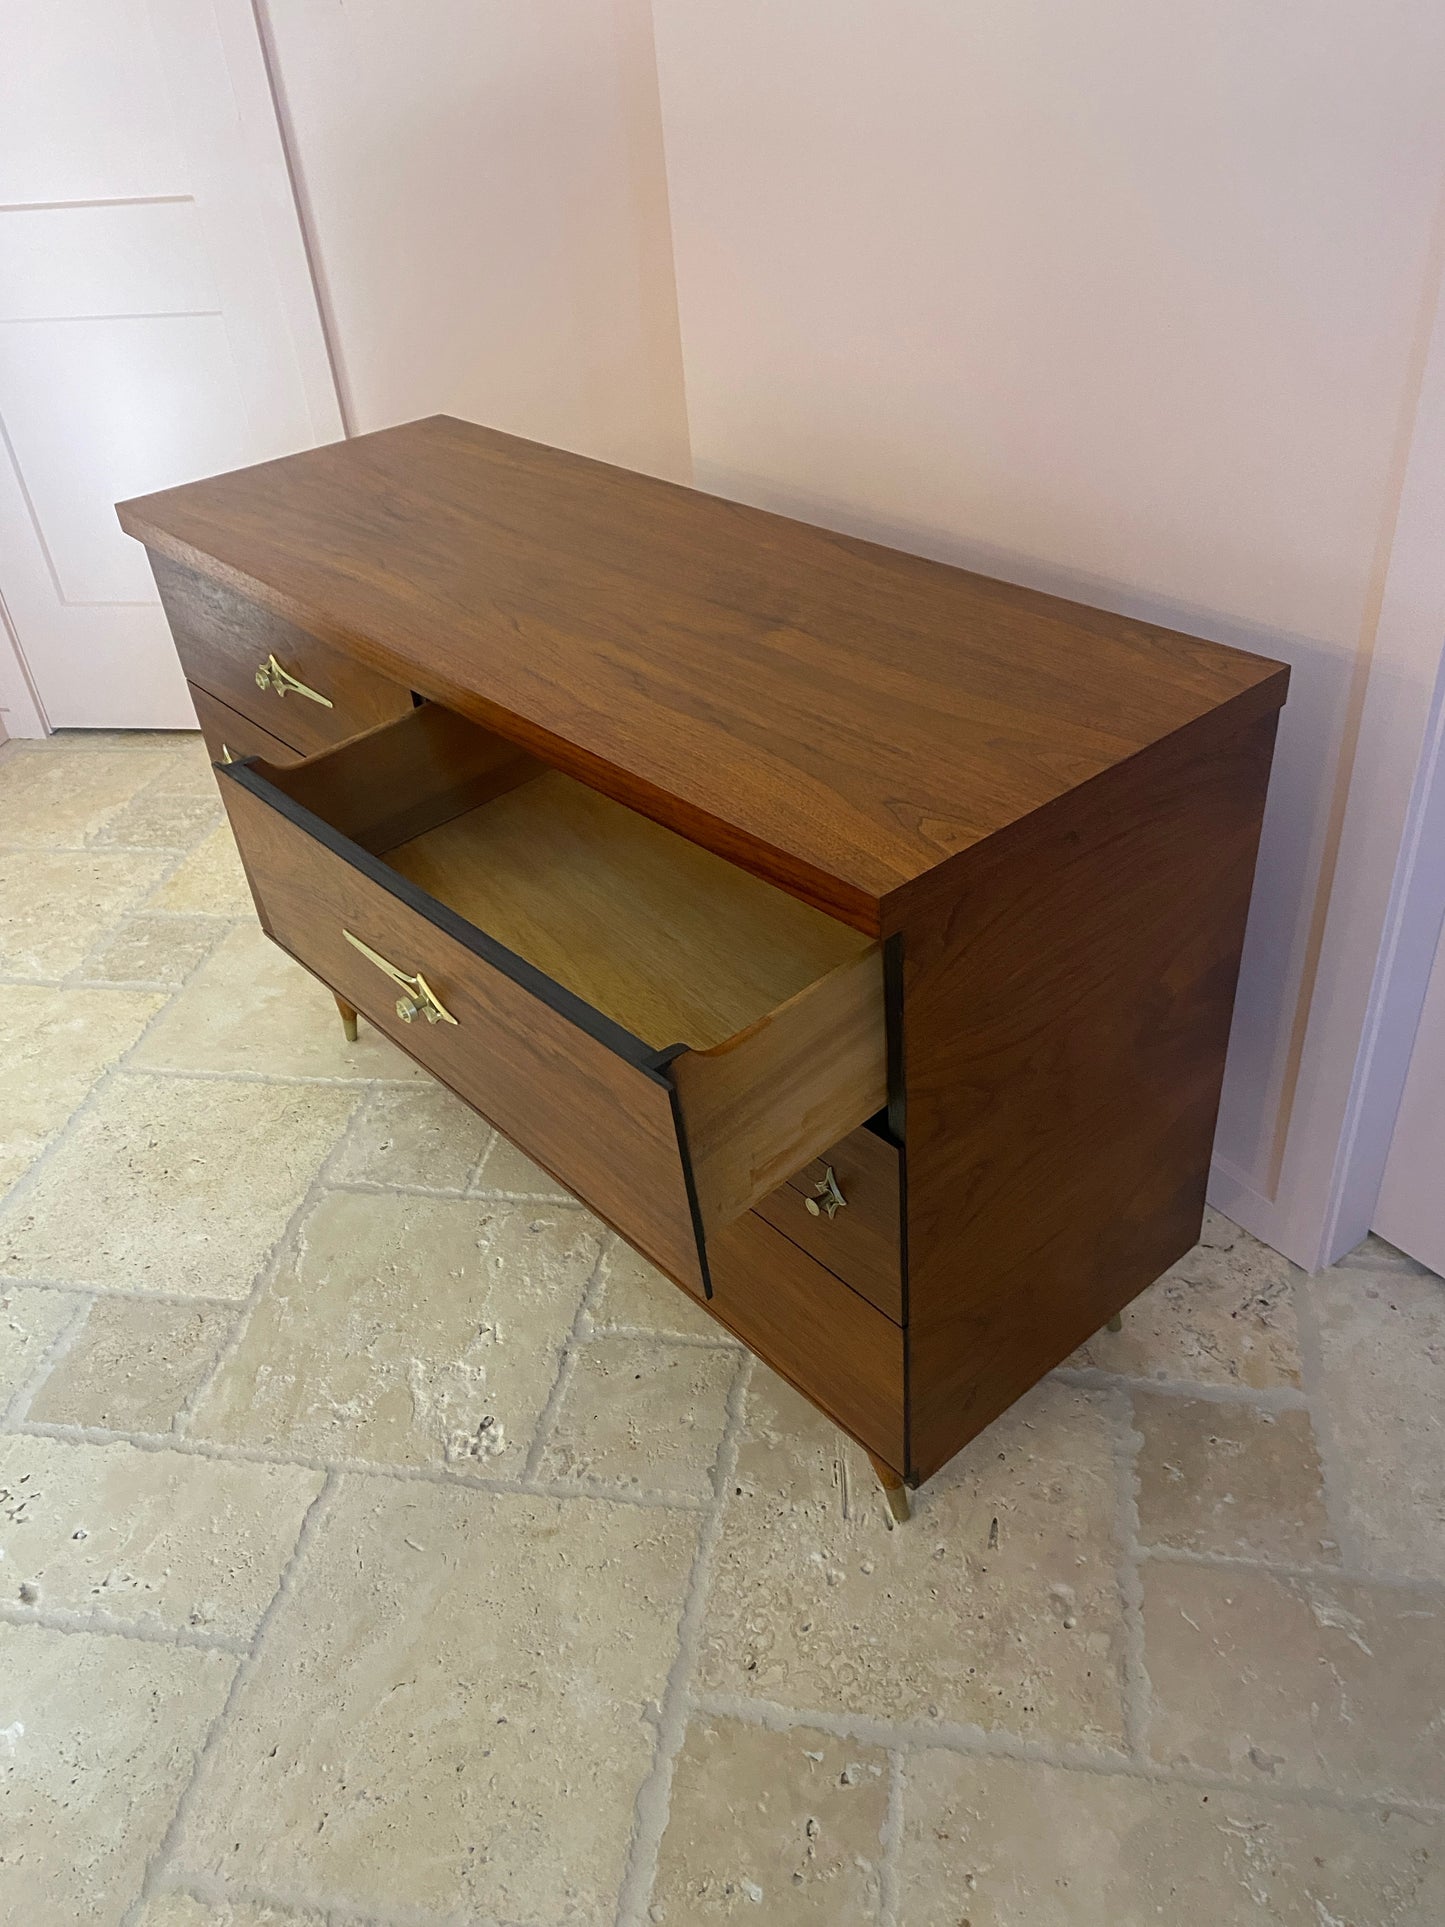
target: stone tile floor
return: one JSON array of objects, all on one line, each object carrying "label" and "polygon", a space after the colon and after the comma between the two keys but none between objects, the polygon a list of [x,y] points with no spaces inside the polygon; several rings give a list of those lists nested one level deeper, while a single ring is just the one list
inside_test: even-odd
[{"label": "stone tile floor", "polygon": [[1439,1926],[1445,1907],[1445,1284],[1374,1241],[1314,1281],[1215,1216],[1200,1248],[921,1492],[913,1525],[892,1532],[863,1458],[522,1157],[367,1030],[348,1048],[326,992],[261,940],[197,740],[187,737],[80,737],[0,750],[0,1920],[38,1927],[297,1927],[304,1923],[575,1927],[739,1921],[786,1927]]}]

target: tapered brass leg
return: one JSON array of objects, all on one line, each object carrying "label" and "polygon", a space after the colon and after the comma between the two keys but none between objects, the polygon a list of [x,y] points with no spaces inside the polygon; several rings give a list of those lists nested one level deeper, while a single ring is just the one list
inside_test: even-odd
[{"label": "tapered brass leg", "polygon": [[911,1517],[911,1507],[907,1488],[903,1479],[893,1468],[870,1452],[868,1456],[882,1487],[892,1518],[898,1523],[907,1523]]},{"label": "tapered brass leg", "polygon": [[1119,1333],[1122,1329],[1122,1315],[1117,1313],[1106,1322],[1106,1330],[1112,1333]]},{"label": "tapered brass leg", "polygon": [[338,995],[333,993],[337,1007],[341,1017],[345,1037],[348,1042],[356,1042],[358,1035],[358,1011]]}]

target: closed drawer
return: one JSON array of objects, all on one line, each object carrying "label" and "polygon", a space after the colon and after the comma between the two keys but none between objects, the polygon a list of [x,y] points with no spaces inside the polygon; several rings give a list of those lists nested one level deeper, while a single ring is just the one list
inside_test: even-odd
[{"label": "closed drawer", "polygon": [[259,757],[278,766],[284,766],[300,760],[300,754],[247,717],[219,701],[197,685],[189,684],[189,693],[195,707],[202,734],[213,763],[227,763],[249,756]]},{"label": "closed drawer", "polygon": [[705,1294],[711,1239],[887,1100],[882,954],[865,938],[445,711],[426,704],[395,723],[291,769],[233,762],[220,782],[264,926],[276,940],[504,1131],[678,1281]]},{"label": "closed drawer", "polygon": [[289,747],[306,755],[321,751],[407,712],[413,706],[411,693],[228,588],[151,551],[149,560],[186,679],[248,718]]},{"label": "closed drawer", "polygon": [[713,1298],[710,1309],[756,1352],[845,1429],[896,1469],[908,1470],[904,1416],[904,1334],[900,1328],[755,1213],[719,1232],[712,1245]]},{"label": "closed drawer", "polygon": [[758,1204],[760,1215],[896,1322],[903,1323],[899,1154],[895,1146],[865,1127],[852,1133]]}]

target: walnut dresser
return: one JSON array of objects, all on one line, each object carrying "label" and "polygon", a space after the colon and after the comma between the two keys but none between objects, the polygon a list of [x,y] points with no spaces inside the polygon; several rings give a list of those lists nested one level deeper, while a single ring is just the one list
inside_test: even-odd
[{"label": "walnut dresser", "polygon": [[1188,1249],[1197,1236],[1285,668],[1275,662],[1003,584],[442,416],[122,504],[122,526],[146,545],[265,930],[333,991],[351,1035],[359,1012],[480,1111],[865,1447],[900,1518],[907,1494]]}]

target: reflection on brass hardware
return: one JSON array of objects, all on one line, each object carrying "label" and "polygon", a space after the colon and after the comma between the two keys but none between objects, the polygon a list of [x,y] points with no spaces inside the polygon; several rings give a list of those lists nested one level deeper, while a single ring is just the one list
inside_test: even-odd
[{"label": "reflection on brass hardware", "polygon": [[826,1165],[824,1175],[815,1185],[815,1196],[804,1199],[807,1212],[816,1217],[824,1214],[831,1220],[840,1208],[844,1208],[847,1202],[838,1185],[832,1165]]},{"label": "reflection on brass hardware", "polygon": [[256,670],[255,679],[257,686],[262,689],[272,688],[283,699],[288,693],[294,693],[329,709],[334,706],[330,699],[297,679],[281,666],[272,652]]},{"label": "reflection on brass hardware", "polygon": [[223,764],[232,764],[233,758],[228,746],[223,742],[221,746],[221,760]]},{"label": "reflection on brass hardware", "polygon": [[419,1014],[432,1024],[440,1022],[456,1025],[457,1021],[430,988],[420,973],[409,975],[391,963],[348,930],[343,929],[343,935],[349,943],[407,993],[396,1001],[396,1013],[404,1021],[411,1024]]}]

